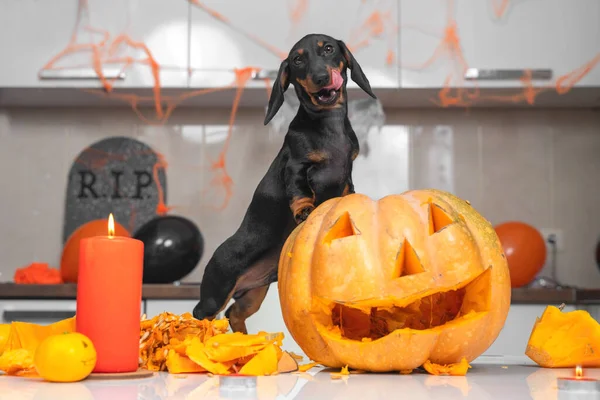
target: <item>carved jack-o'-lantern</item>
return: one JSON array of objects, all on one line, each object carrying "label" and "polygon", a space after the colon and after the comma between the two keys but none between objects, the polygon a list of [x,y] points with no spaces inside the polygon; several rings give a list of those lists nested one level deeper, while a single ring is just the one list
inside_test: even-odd
[{"label": "carved jack-o'-lantern", "polygon": [[279,292],[284,321],[293,338],[311,359],[330,367],[348,367],[379,372],[417,368],[429,359],[432,363],[445,364],[460,362],[463,357],[470,361],[483,353],[496,339],[504,324],[509,309],[511,292],[508,266],[496,233],[490,223],[465,201],[445,192],[436,190],[415,190],[374,201],[365,195],[355,194],[326,201],[314,210],[306,221],[293,231],[282,250],[279,266]]}]

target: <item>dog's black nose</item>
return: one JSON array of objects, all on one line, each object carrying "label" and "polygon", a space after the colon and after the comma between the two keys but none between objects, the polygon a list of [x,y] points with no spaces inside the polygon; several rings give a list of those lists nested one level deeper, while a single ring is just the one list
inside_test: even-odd
[{"label": "dog's black nose", "polygon": [[314,74],[313,77],[313,82],[317,85],[322,86],[326,86],[329,82],[329,73],[325,72],[326,73]]},{"label": "dog's black nose", "polygon": [[213,319],[219,310],[216,302],[213,298],[209,298],[204,301],[201,301],[194,307],[192,315],[197,319],[201,320],[204,319]]}]

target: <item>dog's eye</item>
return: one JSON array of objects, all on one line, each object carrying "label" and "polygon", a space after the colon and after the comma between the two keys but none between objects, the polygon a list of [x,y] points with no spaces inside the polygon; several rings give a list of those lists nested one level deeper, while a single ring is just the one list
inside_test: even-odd
[{"label": "dog's eye", "polygon": [[300,56],[295,56],[293,59],[293,63],[296,65],[300,65],[302,62],[302,60]]},{"label": "dog's eye", "polygon": [[328,44],[324,47],[324,51],[326,54],[330,54],[333,53],[334,48],[333,47],[333,46]]}]

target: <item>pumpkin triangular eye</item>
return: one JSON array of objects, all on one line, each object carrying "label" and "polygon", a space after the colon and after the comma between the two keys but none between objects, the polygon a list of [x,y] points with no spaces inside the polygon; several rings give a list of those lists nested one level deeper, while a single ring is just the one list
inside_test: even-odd
[{"label": "pumpkin triangular eye", "polygon": [[436,204],[429,202],[429,234],[431,235],[440,231],[449,225],[455,222],[441,207]]},{"label": "pumpkin triangular eye", "polygon": [[396,259],[396,271],[393,277],[399,277],[421,273],[425,271],[414,249],[410,243],[406,238],[401,246]]},{"label": "pumpkin triangular eye", "polygon": [[352,219],[347,211],[338,218],[324,238],[324,243],[329,244],[334,240],[355,235],[360,234],[354,225]]}]

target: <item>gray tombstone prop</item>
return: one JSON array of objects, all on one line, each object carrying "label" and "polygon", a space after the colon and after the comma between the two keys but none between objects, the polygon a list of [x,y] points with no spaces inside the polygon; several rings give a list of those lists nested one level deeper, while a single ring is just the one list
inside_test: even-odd
[{"label": "gray tombstone prop", "polygon": [[[74,160],[68,175],[63,232],[63,244],[76,229],[87,222],[97,219],[105,219],[112,213],[116,221],[128,229],[131,235],[147,222],[156,216],[156,210],[159,200],[159,189],[153,177],[153,169],[159,158],[158,154],[149,146],[135,139],[124,137],[111,137],[97,142],[82,151]],[[166,205],[166,175],[163,168],[157,168],[159,182],[164,195],[163,200]]]}]

